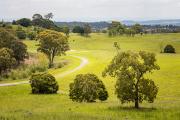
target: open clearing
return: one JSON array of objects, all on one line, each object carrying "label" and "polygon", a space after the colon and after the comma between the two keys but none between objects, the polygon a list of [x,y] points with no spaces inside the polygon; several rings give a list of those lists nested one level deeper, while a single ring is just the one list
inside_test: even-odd
[{"label": "open clearing", "polygon": [[[85,52],[69,52],[67,56],[63,57],[63,58],[72,60],[68,65],[61,69],[50,69],[49,72],[55,75],[69,70],[71,74],[65,73],[67,75],[63,77],[60,76],[56,76],[60,87],[59,89],[63,91],[69,91],[69,85],[73,80],[76,74],[85,73],[94,73],[102,79],[106,86],[108,90],[110,98],[106,102],[102,102],[98,101],[95,103],[75,103],[70,100],[68,95],[64,94],[50,95],[34,95],[30,94],[31,90],[30,86],[28,84],[24,84],[16,86],[7,87],[0,87],[0,120],[6,119],[21,120],[32,120],[36,119],[41,120],[65,120],[67,119],[74,120],[138,120],[145,119],[152,120],[156,119],[161,120],[179,120],[180,116],[180,47],[180,34],[159,34],[149,35],[130,37],[122,36],[124,37],[116,37],[110,38],[104,34],[91,34],[91,37],[82,37],[75,34],[70,34],[70,40],[71,49]],[[103,79],[101,75],[104,69],[111,60],[116,53],[116,51],[113,47],[113,42],[117,42],[120,44],[122,51],[129,50],[136,51],[143,50],[156,53],[157,59],[160,66],[161,70],[155,72],[151,75],[146,76],[153,78],[159,87],[159,92],[157,98],[153,104],[145,103],[141,104],[141,109],[137,110],[130,107],[134,104],[127,104],[121,105],[121,104],[114,93],[114,85],[116,81],[115,79],[108,77]],[[162,41],[164,45],[168,44],[172,44],[176,49],[177,54],[159,54],[160,50],[159,45]],[[35,52],[37,42],[33,41],[24,41],[28,46],[30,52]],[[80,56],[88,59],[89,63],[87,64],[87,59],[82,63],[87,65],[83,67],[75,68],[81,64],[82,65],[81,61],[73,56]]]}]

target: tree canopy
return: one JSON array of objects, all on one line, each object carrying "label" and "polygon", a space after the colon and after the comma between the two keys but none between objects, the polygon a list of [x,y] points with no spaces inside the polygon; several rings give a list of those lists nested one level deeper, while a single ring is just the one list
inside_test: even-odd
[{"label": "tree canopy", "polygon": [[1,72],[5,72],[9,69],[14,65],[16,61],[14,57],[13,56],[13,51],[7,48],[1,48],[0,51],[0,75],[3,73]]},{"label": "tree canopy", "polygon": [[16,21],[16,24],[18,24],[25,27],[31,26],[32,24],[31,20],[27,18],[23,18],[21,19]]},{"label": "tree canopy", "polygon": [[20,61],[24,61],[24,59],[28,57],[27,48],[27,46],[16,38],[14,35],[4,29],[0,29],[0,48],[6,47],[7,48],[11,49],[13,52],[13,56],[15,57],[17,62],[20,63]]},{"label": "tree canopy", "polygon": [[122,103],[129,102],[134,102],[135,104],[135,108],[139,108],[139,102],[141,103],[143,100],[147,100],[149,103],[154,102],[154,98],[155,99],[158,92],[158,88],[155,84],[153,80],[150,79],[145,77],[145,74],[150,73],[154,70],[159,70],[160,68],[156,63],[156,61],[155,54],[142,51],[141,50],[138,54],[133,52],[130,51],[126,52],[121,52],[116,55],[108,66],[103,73],[103,76],[109,75],[117,78],[116,87],[116,92],[117,96],[121,101]]},{"label": "tree canopy", "polygon": [[40,51],[44,53],[48,56],[49,62],[49,67],[52,67],[53,65],[54,57],[57,55],[64,55],[67,50],[69,50],[69,46],[67,38],[65,34],[59,32],[48,30],[44,30],[46,31],[40,32],[40,34],[38,36],[39,42],[39,46],[38,51]]}]

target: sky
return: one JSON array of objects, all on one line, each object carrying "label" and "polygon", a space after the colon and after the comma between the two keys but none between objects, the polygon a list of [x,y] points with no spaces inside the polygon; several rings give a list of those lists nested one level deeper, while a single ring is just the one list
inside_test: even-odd
[{"label": "sky", "polygon": [[0,0],[0,19],[2,20],[10,21],[14,19],[25,18],[31,18],[34,13],[39,13],[43,15],[47,14],[47,13],[51,12],[55,15],[54,16],[53,20],[56,21],[90,21],[88,22],[95,21],[100,21],[123,20],[140,20],[140,21],[144,20],[175,19],[180,19],[180,0]]}]

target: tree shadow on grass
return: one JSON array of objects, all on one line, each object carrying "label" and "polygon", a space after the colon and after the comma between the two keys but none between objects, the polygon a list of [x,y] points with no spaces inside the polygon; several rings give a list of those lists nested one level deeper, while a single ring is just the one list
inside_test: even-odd
[{"label": "tree shadow on grass", "polygon": [[115,111],[120,111],[133,112],[152,112],[158,109],[152,107],[152,108],[141,107],[138,109],[134,108],[133,106],[129,107],[125,106],[126,107],[120,106],[115,107],[117,106],[112,106],[114,107],[109,107],[108,110]]}]

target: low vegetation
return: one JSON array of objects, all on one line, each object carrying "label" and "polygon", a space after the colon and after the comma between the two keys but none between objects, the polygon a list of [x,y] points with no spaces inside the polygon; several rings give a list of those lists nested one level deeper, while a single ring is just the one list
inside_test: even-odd
[{"label": "low vegetation", "polygon": [[31,89],[32,87],[32,93],[35,94],[52,94],[57,93],[57,92],[59,88],[59,86],[55,78],[55,76],[54,78],[51,74],[43,73],[38,73],[33,75],[32,75],[30,79]]},{"label": "low vegetation", "polygon": [[103,101],[107,100],[108,96],[108,93],[105,87],[105,86],[101,80],[99,80],[99,79],[96,75],[92,74],[84,74],[86,75],[80,74],[79,76],[78,74],[74,80],[74,82],[70,84],[70,88],[69,95],[71,100],[72,98],[72,101],[81,102],[95,102],[96,99],[98,99],[102,101]]},{"label": "low vegetation", "polygon": [[175,50],[175,48],[171,45],[166,45],[164,49],[164,53],[176,53]]}]

